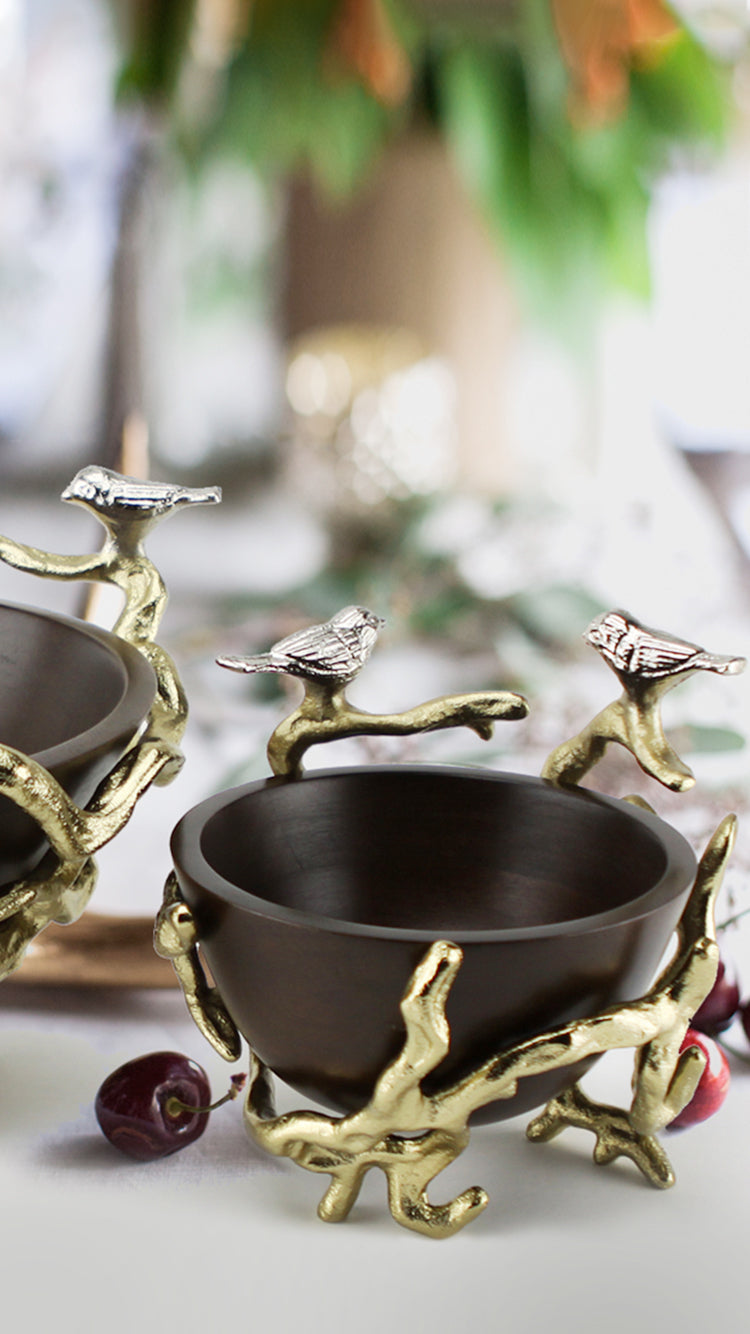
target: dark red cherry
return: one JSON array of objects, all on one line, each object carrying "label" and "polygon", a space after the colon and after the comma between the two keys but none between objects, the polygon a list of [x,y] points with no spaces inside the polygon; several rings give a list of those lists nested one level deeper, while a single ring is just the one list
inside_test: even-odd
[{"label": "dark red cherry", "polygon": [[705,1034],[694,1029],[689,1028],[679,1050],[684,1050],[690,1046],[696,1046],[706,1054],[706,1065],[693,1097],[683,1110],[670,1124],[669,1129],[680,1129],[689,1127],[707,1119],[716,1113],[726,1099],[730,1082],[730,1071],[727,1059],[723,1051],[713,1039]]},{"label": "dark red cherry", "polygon": [[210,1084],[204,1070],[194,1061],[179,1053],[159,1051],[131,1060],[110,1074],[100,1087],[94,1104],[97,1119],[106,1138],[126,1155],[139,1160],[148,1161],[168,1155],[197,1140],[205,1131],[209,1117],[207,1108],[211,1098]]},{"label": "dark red cherry", "polygon": [[740,990],[734,970],[721,959],[713,988],[693,1018],[692,1027],[710,1035],[722,1032],[730,1026],[740,1004]]}]

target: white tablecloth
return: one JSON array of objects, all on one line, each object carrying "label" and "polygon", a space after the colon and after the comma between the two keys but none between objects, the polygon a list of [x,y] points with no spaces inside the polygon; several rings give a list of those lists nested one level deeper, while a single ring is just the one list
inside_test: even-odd
[{"label": "white tablecloth", "polygon": [[[650,1188],[629,1161],[602,1170],[591,1163],[592,1136],[571,1129],[549,1146],[529,1144],[520,1120],[475,1130],[468,1150],[430,1188],[436,1202],[476,1182],[490,1191],[487,1211],[456,1237],[437,1243],[403,1231],[389,1218],[382,1175],[372,1171],[349,1222],[332,1226],[318,1221],[314,1210],[328,1180],[262,1155],[244,1136],[239,1101],[215,1112],[201,1141],[153,1165],[130,1162],[102,1139],[91,1107],[98,1084],[120,1061],[157,1048],[181,1049],[204,1063],[218,1092],[231,1069],[212,1053],[186,1017],[178,994],[45,993],[7,986],[0,1001],[0,1176],[3,1220],[0,1253],[5,1328],[78,1334],[170,1330],[193,1334],[221,1328],[338,1331],[473,1329],[535,1333],[546,1326],[585,1334],[740,1329],[747,1303],[746,1259],[750,1220],[749,1158],[750,1072],[737,1076],[721,1114],[698,1128],[666,1137],[678,1180],[671,1192]],[[588,1079],[592,1093],[617,1101],[627,1099],[628,1062],[609,1055]],[[282,1106],[305,1105],[290,1094]]]}]

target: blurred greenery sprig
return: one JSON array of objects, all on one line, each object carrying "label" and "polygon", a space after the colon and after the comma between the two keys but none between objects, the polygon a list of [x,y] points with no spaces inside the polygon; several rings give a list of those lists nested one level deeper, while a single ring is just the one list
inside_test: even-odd
[{"label": "blurred greenery sprig", "polygon": [[215,154],[236,156],[275,179],[306,170],[328,199],[347,199],[362,185],[390,143],[416,127],[428,127],[447,143],[471,192],[503,245],[522,287],[538,303],[585,283],[619,283],[643,294],[648,287],[645,218],[654,181],[685,147],[714,150],[720,145],[730,116],[729,73],[661,0],[522,0],[454,4],[447,0],[220,0],[117,0],[130,22],[124,23],[126,54],[119,81],[120,93],[164,108],[176,143],[196,165]]}]

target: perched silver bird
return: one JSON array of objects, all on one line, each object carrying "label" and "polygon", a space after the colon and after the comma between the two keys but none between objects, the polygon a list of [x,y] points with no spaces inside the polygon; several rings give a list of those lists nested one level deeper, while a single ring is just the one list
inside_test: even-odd
[{"label": "perched silver bird", "polygon": [[137,520],[156,520],[190,504],[221,502],[221,489],[217,487],[193,488],[157,481],[145,481],[126,477],[100,465],[88,465],[79,471],[62,493],[62,500],[80,504],[91,509],[102,518]]},{"label": "perched silver bird", "polygon": [[620,677],[637,677],[654,680],[701,669],[728,675],[741,673],[746,664],[745,658],[721,656],[706,652],[702,647],[660,631],[645,626],[624,611],[614,610],[596,617],[587,628],[583,636],[584,640],[598,651]]},{"label": "perched silver bird", "polygon": [[349,605],[325,623],[311,626],[291,634],[272,646],[268,653],[252,657],[218,657],[218,665],[237,671],[249,673],[261,672],[286,673],[294,676],[333,683],[350,681],[367,662],[376,641],[379,629],[385,622],[368,609]]}]

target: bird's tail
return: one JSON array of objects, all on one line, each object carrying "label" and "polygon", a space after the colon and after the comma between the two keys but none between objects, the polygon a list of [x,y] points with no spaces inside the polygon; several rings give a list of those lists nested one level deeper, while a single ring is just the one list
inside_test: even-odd
[{"label": "bird's tail", "polygon": [[253,657],[243,657],[223,656],[217,657],[216,661],[219,666],[235,671],[247,673],[272,672],[279,673],[284,672],[287,668],[269,654],[264,654]]},{"label": "bird's tail", "polygon": [[222,499],[222,489],[217,486],[198,488],[182,488],[175,502],[177,507],[192,504],[219,504]]},{"label": "bird's tail", "polygon": [[694,665],[720,674],[733,675],[741,673],[747,665],[747,660],[743,657],[728,657],[706,653],[702,653],[696,656]]}]

